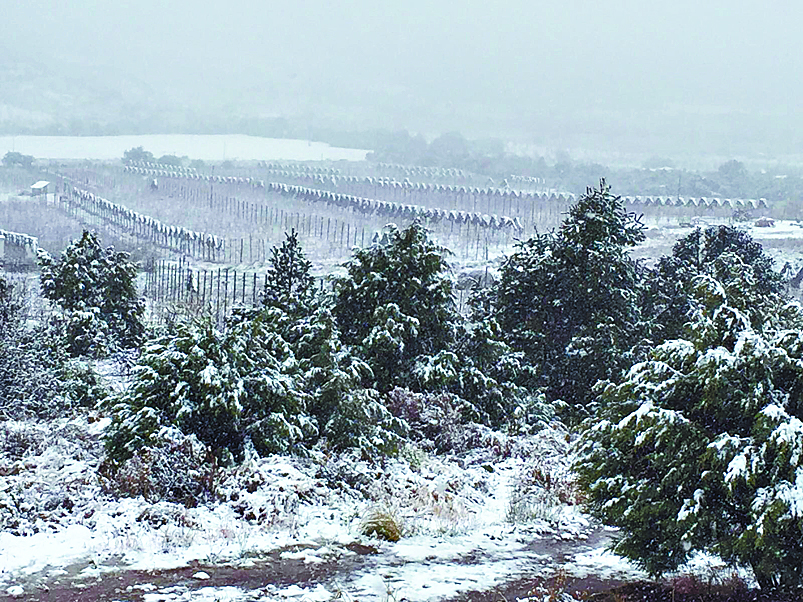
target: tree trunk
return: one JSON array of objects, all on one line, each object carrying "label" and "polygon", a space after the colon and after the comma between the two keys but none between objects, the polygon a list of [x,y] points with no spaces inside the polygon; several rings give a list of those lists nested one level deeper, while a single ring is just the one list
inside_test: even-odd
[{"label": "tree trunk", "polygon": [[751,563],[752,570],[761,590],[764,592],[772,591],[778,587],[778,584],[773,573],[767,571],[761,568],[758,562],[754,563]]}]

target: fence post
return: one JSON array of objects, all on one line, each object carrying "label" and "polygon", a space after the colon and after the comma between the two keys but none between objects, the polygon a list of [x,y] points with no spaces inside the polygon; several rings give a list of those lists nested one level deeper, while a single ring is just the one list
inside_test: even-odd
[{"label": "fence post", "polygon": [[163,300],[167,298],[168,282],[168,275],[166,261],[162,259],[161,274],[161,282],[162,280],[161,289],[161,299]]},{"label": "fence post", "polygon": [[225,323],[227,313],[228,301],[227,297],[228,289],[229,271],[229,267],[225,267],[225,271],[224,291],[223,296],[223,319]]},{"label": "fence post", "polygon": [[220,323],[220,296],[221,274],[221,270],[222,269],[218,268],[217,279],[217,293],[215,301],[216,311],[216,323]]}]

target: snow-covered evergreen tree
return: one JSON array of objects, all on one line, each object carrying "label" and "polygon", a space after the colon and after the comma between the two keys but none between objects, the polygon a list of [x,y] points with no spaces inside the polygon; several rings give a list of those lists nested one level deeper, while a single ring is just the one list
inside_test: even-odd
[{"label": "snow-covered evergreen tree", "polygon": [[538,235],[520,245],[518,250],[504,263],[495,299],[496,317],[513,348],[524,353],[537,370],[537,384],[545,386],[549,400],[562,400],[580,411],[592,398],[591,389],[595,382],[618,374],[629,366],[631,349],[638,343],[644,331],[640,310],[640,267],[629,255],[630,249],[644,239],[643,228],[636,215],[626,212],[622,199],[612,194],[604,179],[598,189],[589,189],[570,210],[558,232]]},{"label": "snow-covered evergreen tree", "polygon": [[710,227],[704,230],[697,228],[675,244],[671,255],[662,257],[648,280],[644,311],[652,326],[651,336],[656,342],[678,338],[682,335],[692,309],[691,288],[695,279],[702,274],[714,275],[717,258],[726,253],[736,254],[742,263],[751,266],[753,277],[764,297],[782,293],[784,286],[781,276],[772,269],[772,261],[764,252],[760,244],[754,241],[748,233],[733,227],[721,225]]},{"label": "snow-covered evergreen tree", "polygon": [[72,365],[62,343],[64,334],[60,324],[40,323],[29,319],[29,305],[24,285],[20,283],[11,283],[0,275],[0,418],[11,419],[21,419],[33,417],[48,418],[66,415],[79,406],[93,406],[103,396],[102,387],[92,383],[95,376],[90,369]]},{"label": "snow-covered evergreen tree", "polygon": [[373,379],[373,373],[368,363],[352,354],[350,348],[343,343],[333,315],[327,307],[321,307],[313,314],[296,325],[295,347],[299,360],[299,374],[305,391],[310,393],[310,412],[317,420],[321,433],[334,448],[358,447],[366,457],[396,453],[407,432],[407,425],[388,411],[379,392],[369,386]]},{"label": "snow-covered evergreen tree", "polygon": [[497,322],[489,315],[468,321],[456,311],[445,256],[448,251],[431,242],[423,225],[414,223],[404,231],[390,230],[390,244],[357,251],[347,266],[348,276],[336,280],[333,311],[344,340],[370,367],[374,385],[380,392],[386,393],[395,387],[407,387],[419,392],[448,393],[459,397],[467,420],[500,425],[511,419],[515,408],[528,394],[521,386],[529,375],[527,363],[521,353],[515,352],[504,342]]},{"label": "snow-covered evergreen tree", "polygon": [[291,347],[273,327],[274,321],[272,314],[278,314],[281,310],[274,309],[260,312],[254,319],[241,322],[229,330],[226,337],[227,350],[236,369],[243,379],[242,417],[245,435],[259,454],[300,451],[300,446],[312,441],[318,432],[315,422],[309,414],[310,395],[299,385],[297,375],[299,368]]},{"label": "snow-covered evergreen tree", "polygon": [[349,274],[335,281],[333,312],[345,343],[365,349],[367,356],[382,362],[375,371],[376,385],[382,392],[408,379],[415,360],[421,354],[434,354],[450,346],[454,340],[454,326],[457,316],[451,281],[447,276],[448,265],[445,258],[448,251],[430,241],[426,230],[420,223],[415,222],[403,231],[391,229],[389,245],[356,250],[354,256],[346,265]]},{"label": "snow-covered evergreen tree", "polygon": [[503,340],[503,336],[495,319],[489,317],[484,320],[462,322],[458,325],[455,346],[450,350],[443,350],[434,355],[424,355],[417,358],[413,371],[413,379],[410,383],[416,390],[437,393],[450,393],[465,401],[461,408],[466,412],[464,419],[476,422],[501,426],[512,419],[516,408],[521,405],[531,393],[521,384],[533,381],[532,371],[523,353],[513,351]]},{"label": "snow-covered evergreen tree", "polygon": [[116,253],[112,247],[104,249],[95,233],[84,231],[80,240],[74,242],[65,249],[59,260],[55,260],[44,251],[40,251],[39,260],[41,269],[40,280],[43,295],[59,304],[67,312],[67,334],[70,351],[74,355],[90,354],[103,355],[108,347],[118,345],[124,348],[136,347],[141,341],[144,334],[143,316],[145,303],[138,296],[135,283],[137,267],[128,260],[128,253]]},{"label": "snow-covered evergreen tree", "polygon": [[645,361],[634,364],[622,381],[598,385],[600,416],[585,422],[577,467],[593,513],[607,523],[623,529],[614,549],[656,574],[675,569],[697,550],[711,551],[726,560],[751,566],[762,589],[802,587],[803,583],[803,370],[803,314],[799,305],[788,303],[782,295],[768,292],[760,271],[735,252],[721,253],[714,262],[713,275],[702,273],[692,280],[690,317],[681,339],[667,341],[653,349]]},{"label": "snow-covered evergreen tree", "polygon": [[15,291],[15,287],[10,283],[0,274],[0,337],[18,320],[23,304],[19,294]]},{"label": "snow-covered evergreen tree", "polygon": [[297,389],[293,375],[297,364],[287,343],[267,325],[271,323],[264,313],[254,319],[242,321],[223,333],[216,330],[209,319],[179,325],[177,332],[146,344],[135,372],[132,390],[118,399],[113,409],[113,420],[108,440],[108,452],[117,461],[125,461],[140,447],[146,446],[162,427],[177,426],[187,434],[193,434],[210,447],[220,459],[241,457],[246,445],[251,445],[260,453],[286,452],[315,435],[315,426],[306,413],[307,395]]},{"label": "snow-covered evergreen tree", "polygon": [[285,233],[286,239],[279,247],[274,247],[271,251],[270,265],[268,271],[262,299],[264,306],[279,307],[291,316],[303,316],[309,312],[315,295],[314,280],[310,272],[313,265],[306,257],[298,240],[298,233],[293,228],[289,234]]}]

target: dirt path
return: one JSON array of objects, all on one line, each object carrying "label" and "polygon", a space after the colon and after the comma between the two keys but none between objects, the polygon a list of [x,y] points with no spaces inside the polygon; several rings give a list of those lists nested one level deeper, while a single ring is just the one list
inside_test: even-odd
[{"label": "dirt path", "polygon": [[[169,588],[179,588],[187,590],[215,587],[235,586],[246,591],[257,590],[269,584],[280,586],[292,585],[307,586],[328,581],[339,574],[363,569],[369,561],[368,557],[377,553],[376,548],[354,544],[345,547],[352,554],[318,564],[306,563],[301,559],[281,558],[283,552],[296,552],[305,548],[297,546],[275,550],[264,556],[254,559],[245,566],[194,563],[178,569],[148,571],[136,570],[122,570],[109,572],[93,577],[82,578],[79,574],[86,567],[86,563],[68,567],[64,573],[55,577],[41,576],[32,578],[24,584],[25,593],[15,600],[35,602],[72,602],[141,601],[146,594]],[[206,572],[210,578],[199,580],[192,576],[201,571]]]},{"label": "dirt path", "polygon": [[[434,567],[448,574],[450,567],[462,566],[491,567],[497,559],[479,549],[459,559],[408,562],[396,556],[391,549],[381,553],[374,547],[357,544],[350,544],[322,562],[310,563],[301,558],[288,558],[286,552],[297,552],[312,548],[294,547],[277,550],[244,563],[211,565],[196,563],[179,569],[147,571],[121,569],[87,574],[87,563],[73,566],[55,576],[46,574],[34,575],[22,583],[25,593],[15,599],[30,602],[141,602],[145,600],[168,599],[189,600],[202,597],[201,588],[235,587],[243,591],[242,599],[271,599],[271,591],[292,585],[310,589],[320,584],[330,591],[337,591],[337,583],[345,584],[344,589],[354,600],[366,598],[365,592],[349,591],[349,583],[363,575],[390,574],[401,568],[408,574],[410,569],[430,570]],[[490,602],[524,596],[536,586],[545,584],[544,575],[551,575],[562,563],[569,562],[578,554],[602,547],[609,536],[601,530],[596,530],[585,540],[534,539],[521,551],[526,560],[522,565],[521,572],[497,587],[485,588],[480,580],[472,582],[473,588],[455,581],[455,592],[464,592],[447,599],[454,601]],[[619,585],[622,581],[581,578],[571,580],[568,586],[571,590],[601,591]],[[414,600],[404,593],[410,583],[396,582],[399,599]],[[209,575],[208,579],[193,578],[201,570]]]}]

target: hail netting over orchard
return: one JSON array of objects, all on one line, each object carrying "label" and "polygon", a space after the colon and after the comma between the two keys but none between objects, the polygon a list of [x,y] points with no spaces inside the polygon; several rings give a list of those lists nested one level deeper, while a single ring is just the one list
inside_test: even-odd
[{"label": "hail netting over orchard", "polygon": [[[177,223],[187,220],[186,212],[181,203],[166,204],[161,197],[151,195],[129,197],[128,204],[144,208],[149,213],[141,213],[117,203],[113,203],[89,191],[67,187],[68,194],[59,198],[70,214],[80,219],[120,226],[133,237],[202,259],[230,263],[265,261],[272,242],[294,227],[310,248],[314,247],[327,256],[343,257],[355,246],[363,247],[370,244],[375,232],[387,225],[387,219],[410,220],[420,219],[437,224],[440,220],[435,213],[420,217],[412,206],[401,207],[398,214],[364,213],[355,210],[354,204],[340,196],[278,185],[268,193],[267,202],[265,198],[245,200],[213,192],[209,197],[199,191],[182,188],[175,194],[198,204],[191,218],[193,223],[201,222],[201,231],[194,231],[181,226],[167,225],[166,221]],[[487,255],[489,247],[503,248],[510,242],[513,230],[491,227],[501,221],[477,214],[438,229],[461,246],[464,257]],[[209,234],[212,230],[226,234],[220,236]],[[154,218],[154,214],[164,217],[165,221]]]},{"label": "hail netting over orchard", "polygon": [[[474,207],[479,201],[466,198],[455,206],[438,205],[437,189],[425,190],[426,205],[407,202],[401,196],[396,200],[371,198],[349,193],[341,188],[357,184],[342,181],[340,188],[327,190],[328,184],[317,184],[313,187],[234,176],[203,176],[197,173],[130,167],[128,172],[98,169],[73,169],[68,174],[76,184],[114,198],[128,207],[166,223],[190,225],[193,230],[212,233],[225,239],[268,236],[275,243],[283,231],[295,226],[309,248],[314,239],[325,239],[325,244],[343,254],[353,246],[367,246],[375,232],[393,221],[404,223],[419,219],[424,221],[440,241],[446,243],[467,258],[480,256],[489,248],[504,248],[523,232],[525,218],[487,214]],[[177,201],[162,198],[180,199],[184,208],[188,202],[195,206],[192,225],[182,222],[187,216],[179,214]],[[510,210],[512,197],[499,193],[492,208]],[[560,199],[554,204],[533,207],[537,213],[547,208],[556,217],[561,212]],[[477,189],[464,191],[466,197],[480,194]],[[156,190],[150,189],[155,179]]]},{"label": "hail netting over orchard", "polygon": [[65,193],[60,198],[67,211],[74,214],[80,211],[87,213],[130,233],[132,236],[146,240],[160,246],[189,254],[200,259],[216,260],[224,250],[224,239],[202,232],[193,231],[180,226],[165,224],[147,215],[143,215],[126,207],[103,198],[89,191],[67,186]]},{"label": "hail netting over orchard", "polygon": [[[493,230],[509,230],[520,233],[523,229],[522,219],[483,213],[477,210],[479,200],[483,195],[501,202],[480,204],[497,207],[503,211],[512,207],[513,195],[507,195],[501,190],[482,190],[478,188],[457,189],[427,184],[414,185],[389,182],[381,179],[315,175],[302,172],[279,172],[285,181],[266,181],[249,177],[201,175],[183,172],[137,168],[128,168],[150,176],[177,179],[220,185],[226,193],[247,197],[250,189],[260,189],[312,203],[326,204],[349,209],[354,213],[391,217],[428,219],[435,223],[467,224]],[[554,197],[555,202],[570,200],[568,196]],[[436,205],[430,207],[416,204],[418,202]],[[452,199],[441,198],[448,194]],[[449,210],[449,205],[458,207]],[[466,210],[469,205],[474,209]]]},{"label": "hail netting over orchard", "polygon": [[[505,179],[497,186],[486,177],[466,173],[461,170],[374,164],[375,171],[393,174],[360,176],[342,174],[340,169],[296,164],[262,164],[265,169],[241,168],[240,172],[249,175],[225,176],[203,175],[186,167],[181,172],[168,165],[136,163],[128,168],[141,174],[169,177],[185,177],[231,184],[239,184],[257,181],[279,183],[401,204],[420,205],[479,214],[491,218],[495,215],[518,218],[527,235],[556,225],[560,220],[561,212],[555,212],[554,208],[566,207],[577,200],[574,194],[546,189],[539,178],[515,176]],[[650,217],[671,219],[703,215],[728,217],[732,211],[769,208],[765,198],[753,199],[658,195],[629,195],[622,198],[626,206],[632,206]]]}]

